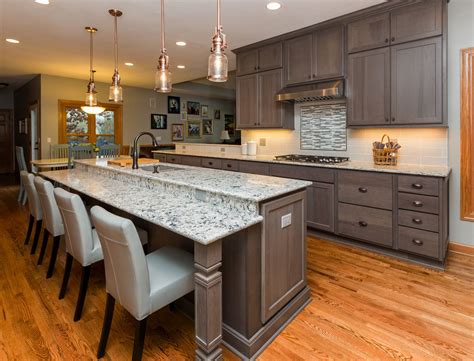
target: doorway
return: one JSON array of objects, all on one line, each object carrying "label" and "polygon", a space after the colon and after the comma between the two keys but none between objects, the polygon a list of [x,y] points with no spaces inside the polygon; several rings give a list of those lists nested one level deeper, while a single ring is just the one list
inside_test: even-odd
[{"label": "doorway", "polygon": [[[30,160],[36,160],[41,158],[40,130],[39,111],[39,107],[37,102],[31,104],[29,109],[30,117],[30,130],[28,142],[29,142],[30,154]],[[36,172],[36,169],[32,169],[32,171]]]},{"label": "doorway", "polygon": [[0,158],[3,160],[0,163],[0,174],[13,173],[14,169],[14,162],[13,141],[14,137],[13,130],[13,122],[12,111],[8,109],[0,109]]}]

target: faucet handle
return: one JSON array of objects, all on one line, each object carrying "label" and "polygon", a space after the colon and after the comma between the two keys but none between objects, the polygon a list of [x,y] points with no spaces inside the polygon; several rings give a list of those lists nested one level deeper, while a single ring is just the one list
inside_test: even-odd
[{"label": "faucet handle", "polygon": [[159,165],[153,165],[153,173],[159,173]]}]

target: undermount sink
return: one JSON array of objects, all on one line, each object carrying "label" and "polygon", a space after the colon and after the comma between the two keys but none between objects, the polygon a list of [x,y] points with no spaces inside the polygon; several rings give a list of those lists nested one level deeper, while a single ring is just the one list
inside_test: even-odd
[{"label": "undermount sink", "polygon": [[174,167],[166,165],[160,165],[153,165],[140,167],[140,169],[141,169],[148,172],[157,173],[172,171],[179,170],[183,170],[180,168]]}]

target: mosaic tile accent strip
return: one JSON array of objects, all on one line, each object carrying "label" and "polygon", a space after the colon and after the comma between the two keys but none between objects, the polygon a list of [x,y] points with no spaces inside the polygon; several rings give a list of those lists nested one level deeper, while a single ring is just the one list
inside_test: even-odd
[{"label": "mosaic tile accent strip", "polygon": [[300,148],[303,150],[326,150],[345,151],[347,147],[346,112],[346,106],[343,104],[334,104],[330,105],[321,105],[301,106],[301,113]]}]

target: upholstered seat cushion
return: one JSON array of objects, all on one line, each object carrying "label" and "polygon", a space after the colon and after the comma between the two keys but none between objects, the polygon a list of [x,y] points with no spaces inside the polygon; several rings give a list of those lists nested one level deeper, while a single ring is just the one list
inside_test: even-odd
[{"label": "upholstered seat cushion", "polygon": [[194,266],[193,255],[185,251],[172,247],[165,246],[157,250],[146,256],[146,260],[150,279],[150,291],[151,313],[165,306],[188,293],[194,291]]}]

